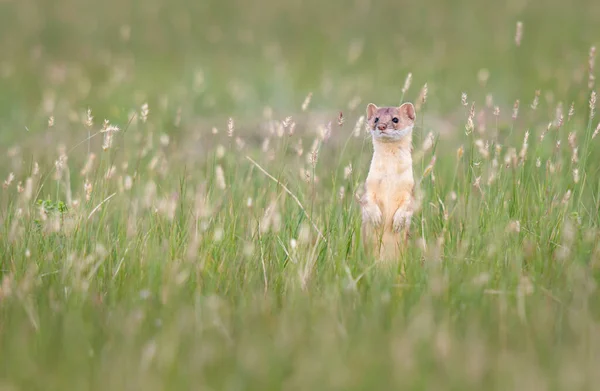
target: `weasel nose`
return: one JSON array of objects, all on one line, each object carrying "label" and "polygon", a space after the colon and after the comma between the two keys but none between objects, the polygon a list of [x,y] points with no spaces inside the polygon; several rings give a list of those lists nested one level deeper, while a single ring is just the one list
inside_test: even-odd
[{"label": "weasel nose", "polygon": [[385,130],[387,127],[387,125],[385,124],[378,124],[377,128],[380,130]]}]

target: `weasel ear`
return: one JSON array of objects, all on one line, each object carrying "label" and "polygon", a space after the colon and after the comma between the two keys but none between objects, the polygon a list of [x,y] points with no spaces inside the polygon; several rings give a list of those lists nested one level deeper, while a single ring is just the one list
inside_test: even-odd
[{"label": "weasel ear", "polygon": [[371,103],[370,102],[367,106],[367,120],[370,120],[375,114],[378,109],[378,108],[375,104]]},{"label": "weasel ear", "polygon": [[407,102],[407,103],[402,104],[398,109],[402,118],[412,123],[414,122],[415,118],[415,109],[412,103]]}]

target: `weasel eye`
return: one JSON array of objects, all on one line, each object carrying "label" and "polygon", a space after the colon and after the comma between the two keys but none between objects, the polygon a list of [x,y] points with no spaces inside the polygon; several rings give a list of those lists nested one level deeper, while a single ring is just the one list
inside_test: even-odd
[{"label": "weasel eye", "polygon": [[399,121],[400,120],[396,117],[395,117],[391,120],[395,123],[398,123]]},{"label": "weasel eye", "polygon": [[380,120],[379,119],[377,116],[374,120],[374,123],[376,123]]}]

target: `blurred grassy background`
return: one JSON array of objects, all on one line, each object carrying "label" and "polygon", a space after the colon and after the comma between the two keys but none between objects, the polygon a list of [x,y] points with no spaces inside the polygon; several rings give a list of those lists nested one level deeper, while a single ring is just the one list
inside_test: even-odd
[{"label": "blurred grassy background", "polygon": [[[280,110],[298,109],[307,92],[314,92],[313,109],[345,109],[355,96],[361,99],[360,111],[368,100],[395,105],[408,71],[413,73],[413,88],[407,97],[414,99],[425,82],[429,85],[429,108],[440,113],[456,106],[461,92],[476,93],[478,71],[485,68],[490,75],[486,88],[500,101],[531,101],[536,88],[571,98],[588,99],[575,93],[586,83],[587,50],[598,39],[596,22],[600,14],[600,4],[592,0],[577,0],[569,3],[557,0],[539,1],[513,0],[502,2],[462,0],[449,2],[435,1],[289,0],[285,1],[207,0],[200,1],[172,0],[119,1],[61,0],[3,0],[0,4],[0,49],[2,53],[0,88],[0,112],[5,119],[28,116],[41,105],[46,90],[54,90],[59,96],[70,93],[78,99],[71,104],[115,111],[141,94],[157,101],[162,94],[185,101],[194,112],[205,116],[255,113],[267,105]],[[514,41],[516,21],[525,23],[522,47],[516,48]],[[201,71],[204,83],[194,90],[199,77]],[[483,102],[483,96],[473,95],[472,100]],[[3,120],[3,134],[9,130]]]},{"label": "blurred grassy background", "polygon": [[[268,388],[307,389],[362,389],[402,384],[417,389],[510,389],[590,388],[600,382],[595,366],[600,351],[598,313],[600,190],[597,141],[590,138],[598,119],[589,121],[588,52],[599,38],[600,1],[429,1],[205,0],[90,1],[86,0],[0,0],[0,178],[15,176],[1,194],[0,375],[0,389],[182,389],[201,384],[217,389]],[[398,104],[409,72],[413,78],[405,100],[416,100],[424,83],[430,88],[415,136],[415,171],[424,196],[408,258],[407,282],[393,273],[379,273],[362,253],[355,237],[360,228],[360,214],[352,196],[364,178],[371,151],[364,131],[350,136],[367,103]],[[300,209],[279,187],[243,157],[252,156],[295,191],[329,241],[318,242]],[[112,149],[101,151],[102,134],[87,143],[88,134],[99,130],[105,118],[121,127]],[[68,202],[69,211],[44,221],[34,201]],[[476,102],[476,131],[464,135],[470,103]],[[126,122],[146,101],[151,109],[148,121]],[[297,124],[295,136],[283,137],[282,120],[289,114]],[[318,133],[332,120],[333,137],[320,145]],[[557,120],[557,106],[565,117],[540,140],[548,122]],[[311,144],[322,146],[317,165],[310,162]],[[521,46],[514,44],[517,21],[524,23]],[[227,118],[235,118],[235,138],[227,136]],[[522,102],[518,120],[511,120],[513,102]],[[62,157],[69,157],[60,177],[53,174]],[[95,125],[84,126],[86,109],[91,107]],[[539,108],[530,109],[536,90],[541,90]],[[313,93],[309,111],[300,109],[308,93]],[[334,123],[340,110],[347,120],[340,128]],[[96,154],[90,170],[82,170],[91,153]],[[435,141],[424,147],[423,140],[430,130]],[[257,230],[264,220],[278,229]],[[522,146],[526,130],[531,130],[528,148]],[[468,95],[467,106],[460,105],[462,92]],[[34,196],[22,188],[30,181]],[[429,177],[420,178],[429,163]],[[575,115],[567,114],[572,101]]]}]

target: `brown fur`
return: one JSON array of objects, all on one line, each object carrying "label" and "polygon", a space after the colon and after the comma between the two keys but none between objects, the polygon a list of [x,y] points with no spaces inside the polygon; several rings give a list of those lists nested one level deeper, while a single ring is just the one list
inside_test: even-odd
[{"label": "brown fur", "polygon": [[[412,167],[412,128],[415,118],[414,106],[408,102],[399,107],[388,107],[378,108],[372,104],[367,105],[367,121],[373,137],[373,145],[374,151],[368,175],[365,184],[365,192],[361,200],[363,223],[362,229],[364,246],[370,251],[374,250],[379,257],[386,261],[400,261],[408,237],[414,202],[414,181]],[[397,117],[396,123],[392,120]]]}]

